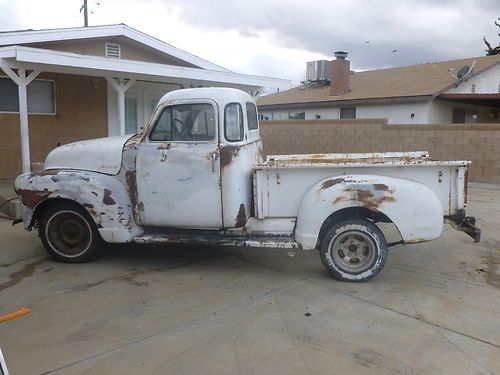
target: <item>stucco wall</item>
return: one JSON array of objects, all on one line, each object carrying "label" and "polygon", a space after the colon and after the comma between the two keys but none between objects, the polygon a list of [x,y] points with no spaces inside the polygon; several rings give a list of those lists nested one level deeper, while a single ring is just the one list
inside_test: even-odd
[{"label": "stucco wall", "polygon": [[[408,124],[419,124],[428,122],[429,113],[429,107],[428,102],[416,102],[412,103],[376,104],[367,104],[349,105],[343,107],[356,107],[356,118],[359,119],[387,118],[389,123]],[[324,108],[313,108],[290,110],[262,110],[260,113],[272,120],[288,120],[288,116],[289,112],[305,112],[305,119],[316,119],[316,115],[320,115],[320,119],[339,119],[340,115],[340,107],[332,107]],[[413,112],[414,116],[410,116]]]},{"label": "stucco wall", "polygon": [[[478,112],[479,116],[478,121],[482,123],[495,121],[490,118],[490,112],[491,108],[482,106],[477,106],[460,103],[455,103],[439,100],[423,101],[425,102],[403,103],[381,104],[362,104],[346,106],[344,107],[356,107],[356,119],[387,119],[389,124],[443,124],[452,122],[453,107],[474,110]],[[263,110],[259,112],[263,115],[266,116],[271,120],[288,120],[288,116],[289,112],[305,112],[305,120],[315,120],[317,114],[322,119],[331,119],[338,120],[340,115],[340,107],[330,107],[328,108],[313,108],[289,110]]]},{"label": "stucco wall", "polygon": [[454,87],[448,90],[447,93],[472,93],[472,85],[475,85],[475,93],[500,93],[500,63],[491,68],[472,78],[468,81],[461,84],[457,87]]},{"label": "stucco wall", "polygon": [[472,160],[469,175],[471,181],[500,183],[500,123],[492,124],[394,125],[388,125],[382,120],[302,120],[293,121],[262,121],[261,126],[264,148],[267,154],[318,153],[335,152],[339,153],[358,152],[411,151],[429,151],[433,158],[444,160]]},{"label": "stucco wall", "polygon": [[[28,115],[29,126],[31,159],[32,162],[42,162],[50,150],[56,147],[58,143],[64,144],[83,139],[88,139],[107,136],[107,87],[105,79],[80,76],[44,73],[39,78],[55,79],[56,103],[56,115]],[[0,114],[0,179],[11,179],[22,172],[19,114]]]}]

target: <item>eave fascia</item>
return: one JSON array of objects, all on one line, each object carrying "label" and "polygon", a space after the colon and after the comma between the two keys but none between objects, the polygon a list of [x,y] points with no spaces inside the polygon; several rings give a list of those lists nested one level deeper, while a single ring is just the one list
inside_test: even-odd
[{"label": "eave fascia", "polygon": [[370,104],[402,103],[421,102],[433,99],[433,95],[421,95],[417,96],[412,96],[373,98],[368,98],[344,100],[325,101],[307,102],[286,103],[280,104],[257,104],[260,110],[296,109],[320,108],[345,106],[349,105]]}]

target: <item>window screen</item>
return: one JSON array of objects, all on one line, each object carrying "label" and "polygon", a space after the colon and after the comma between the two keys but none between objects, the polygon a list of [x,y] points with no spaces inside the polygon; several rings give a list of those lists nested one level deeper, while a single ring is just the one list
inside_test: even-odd
[{"label": "window screen", "polygon": [[340,111],[340,118],[343,119],[355,119],[356,117],[356,108],[341,108]]},{"label": "window screen", "polygon": [[225,108],[225,136],[226,140],[232,142],[239,141],[243,140],[244,133],[243,116],[241,105],[237,103],[229,103]]},{"label": "window screen", "polygon": [[[49,114],[55,114],[54,81],[38,80],[33,80],[27,87],[27,99],[28,113]],[[5,112],[19,112],[19,100],[18,87],[10,78],[0,77],[0,111]]]},{"label": "window screen", "polygon": [[256,106],[252,103],[248,102],[247,101],[246,106],[248,125],[249,130],[259,129],[258,128],[257,111]]},{"label": "window screen", "polygon": [[213,140],[215,136],[215,119],[213,106],[209,104],[184,104],[164,108],[155,123],[153,130],[150,135],[150,140],[155,141],[192,141],[196,142]]}]

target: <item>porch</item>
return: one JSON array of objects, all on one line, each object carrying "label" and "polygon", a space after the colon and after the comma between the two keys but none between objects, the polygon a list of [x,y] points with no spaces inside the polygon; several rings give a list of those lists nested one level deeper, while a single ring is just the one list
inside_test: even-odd
[{"label": "porch", "polygon": [[[86,55],[20,46],[0,47],[0,70],[7,76],[17,87],[17,98],[12,98],[14,111],[0,110],[0,117],[4,125],[0,131],[4,140],[0,147],[3,154],[9,156],[0,163],[0,179],[12,178],[16,173],[32,171],[32,163],[42,162],[49,151],[60,144],[82,139],[141,132],[161,96],[170,91],[183,88],[217,86],[238,88],[255,96],[264,88],[285,89],[289,87],[289,82],[285,80],[239,74],[224,70],[210,70],[188,67]],[[36,101],[30,99],[30,89],[35,81],[46,81],[50,83],[32,89],[41,98]],[[51,89],[53,93],[52,101],[49,97]],[[21,165],[17,162],[21,154]]]}]

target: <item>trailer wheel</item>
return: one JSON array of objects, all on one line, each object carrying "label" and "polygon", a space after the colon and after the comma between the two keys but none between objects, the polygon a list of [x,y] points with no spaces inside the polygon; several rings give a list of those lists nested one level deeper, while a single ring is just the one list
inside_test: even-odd
[{"label": "trailer wheel", "polygon": [[93,221],[85,210],[79,206],[68,202],[55,204],[48,207],[41,217],[39,228],[39,235],[44,246],[48,253],[55,259],[62,262],[71,263],[85,262],[96,256],[103,246],[103,242]]},{"label": "trailer wheel", "polygon": [[387,245],[384,235],[376,225],[366,220],[347,220],[334,225],[326,234],[321,242],[320,253],[323,264],[330,273],[339,280],[357,282],[366,281],[377,275],[385,265],[387,258]]}]

